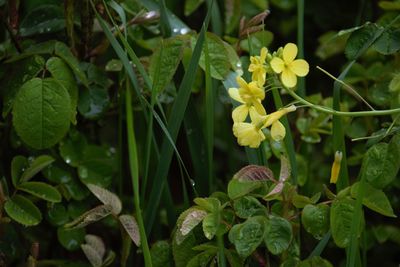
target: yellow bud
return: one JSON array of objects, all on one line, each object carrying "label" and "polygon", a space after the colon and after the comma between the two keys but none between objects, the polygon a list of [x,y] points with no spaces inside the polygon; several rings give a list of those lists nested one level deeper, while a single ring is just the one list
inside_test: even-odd
[{"label": "yellow bud", "polygon": [[335,156],[334,162],[333,162],[331,170],[331,174],[330,183],[332,183],[336,184],[337,181],[339,176],[341,163],[342,157],[343,156],[341,151],[336,151]]}]

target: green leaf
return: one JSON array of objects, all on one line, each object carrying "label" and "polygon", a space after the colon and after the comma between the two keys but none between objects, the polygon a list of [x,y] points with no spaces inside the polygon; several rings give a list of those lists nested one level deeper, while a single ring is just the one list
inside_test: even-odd
[{"label": "green leaf", "polygon": [[262,187],[265,183],[261,181],[242,181],[235,179],[233,179],[229,182],[228,187],[228,194],[231,199],[236,199],[240,197],[244,196],[258,188]]},{"label": "green leaf", "polygon": [[30,226],[37,225],[42,220],[42,216],[40,210],[28,199],[20,195],[14,195],[4,203],[4,209],[10,218],[26,226]]},{"label": "green leaf", "polygon": [[66,190],[71,198],[75,200],[80,201],[87,197],[90,193],[89,191],[77,178],[73,177],[74,178],[67,182],[62,185]]},{"label": "green leaf", "polygon": [[83,153],[83,157],[78,167],[78,173],[79,177],[83,183],[87,184],[91,183],[103,187],[107,187],[111,183],[113,175],[116,173],[116,161],[115,154],[107,148],[93,145],[89,145],[85,147]]},{"label": "green leaf", "polygon": [[42,173],[44,177],[48,180],[53,183],[60,184],[64,184],[69,182],[74,179],[71,171],[69,171],[63,166],[61,164],[53,163],[42,170]]},{"label": "green leaf", "polygon": [[139,247],[141,242],[140,238],[139,227],[136,220],[133,216],[129,215],[121,215],[120,217],[119,215],[119,220],[122,225],[129,236],[135,244],[135,245]]},{"label": "green leaf", "polygon": [[217,232],[219,226],[220,220],[219,222],[219,217],[220,215],[218,210],[217,212],[213,212],[206,215],[202,221],[202,225],[204,234],[206,238],[210,240],[214,237]]},{"label": "green leaf", "polygon": [[225,9],[225,32],[228,34],[232,32],[239,24],[241,13],[241,1],[239,0],[227,0],[229,1],[224,1]]},{"label": "green leaf", "polygon": [[370,47],[381,34],[383,31],[383,27],[377,25],[372,23],[366,23],[363,27],[351,33],[350,37],[348,38],[347,43],[345,49],[345,53],[348,59],[351,60],[357,59],[360,56]]},{"label": "green leaf", "polygon": [[149,74],[153,81],[153,86],[152,90],[159,92],[163,90],[170,82],[178,67],[179,63],[182,58],[183,54],[183,50],[185,43],[185,39],[181,36],[176,36],[171,38],[163,40],[160,45],[154,52],[151,58],[149,70]]},{"label": "green leaf", "polygon": [[66,229],[60,226],[57,230],[57,236],[60,243],[63,247],[69,251],[75,251],[79,249],[80,249],[80,245],[84,242],[85,235],[86,233],[85,229],[81,228],[77,229]]},{"label": "green leaf", "polygon": [[76,110],[78,99],[78,88],[73,74],[71,70],[65,62],[61,59],[57,57],[51,57],[46,63],[47,70],[51,73],[52,77],[56,79],[68,92],[71,100],[71,117],[70,119],[72,123],[76,124]]},{"label": "green leaf", "polygon": [[265,30],[250,34],[249,37],[245,39],[240,41],[240,47],[245,51],[250,52],[249,42],[250,44],[251,42],[251,52],[255,55],[259,55],[262,48],[263,47],[267,47],[272,43],[273,39],[273,33],[269,31]]},{"label": "green leaf", "polygon": [[54,226],[59,226],[63,225],[69,221],[69,216],[63,204],[59,203],[57,203],[50,206],[47,213],[47,220]]},{"label": "green leaf", "polygon": [[297,267],[333,267],[333,265],[328,261],[324,259],[319,256],[314,256],[314,257],[306,259],[307,260],[302,261],[295,266]]},{"label": "green leaf", "polygon": [[[208,47],[208,51],[210,58],[210,68],[211,76],[216,79],[221,80],[225,79],[230,69],[230,63],[228,53],[226,49],[223,41],[216,35],[207,31],[206,35],[206,39]],[[201,68],[205,71],[205,57],[204,46],[199,62]],[[192,40],[192,48],[194,48],[196,42]]]},{"label": "green leaf", "polygon": [[83,117],[90,119],[96,119],[100,117],[108,108],[110,104],[110,99],[107,88],[105,87],[94,84],[90,84],[88,88],[82,88],[79,93],[78,110]]},{"label": "green leaf", "polygon": [[16,97],[13,108],[13,123],[17,133],[25,143],[34,148],[39,149],[49,148],[61,140],[68,131],[70,123],[70,97],[66,89],[59,84],[55,79],[49,78],[43,79],[35,78],[22,85]]},{"label": "green leaf", "polygon": [[389,55],[395,53],[400,50],[400,30],[395,28],[390,28],[385,31],[382,34],[375,42],[373,46],[374,49],[378,52],[385,55]]},{"label": "green leaf", "polygon": [[34,159],[32,163],[30,163],[29,167],[24,171],[21,177],[20,182],[25,182],[29,180],[43,169],[49,165],[54,162],[54,158],[50,157],[52,156],[45,155],[41,155]]},{"label": "green leaf", "polygon": [[[365,186],[365,191],[363,201],[362,200],[363,205],[376,212],[389,217],[396,217],[396,216],[393,212],[393,210],[389,201],[386,195],[382,190],[374,188],[370,184],[366,183]],[[359,182],[356,183],[351,186],[351,194],[353,198],[358,198],[357,193],[359,189]]]},{"label": "green leaf", "polygon": [[292,227],[289,221],[281,217],[275,216],[271,216],[266,223],[265,233],[264,240],[266,245],[268,249],[272,254],[277,255],[288,249],[290,243],[292,239]]},{"label": "green leaf", "polygon": [[244,196],[234,201],[233,205],[234,207],[235,212],[238,217],[246,219],[252,216],[265,214],[266,210],[264,206],[254,197],[250,196]]},{"label": "green leaf", "polygon": [[50,185],[42,182],[24,182],[18,185],[17,189],[28,193],[37,197],[53,203],[60,202],[61,200],[61,195],[57,189]]},{"label": "green leaf", "polygon": [[304,207],[301,217],[302,224],[306,231],[314,236],[315,238],[320,240],[329,229],[330,224],[330,220],[329,213],[330,209],[328,205],[324,204],[313,205],[309,204]]},{"label": "green leaf", "polygon": [[25,16],[21,22],[19,34],[23,37],[29,36],[37,34],[46,34],[50,33],[57,32],[65,28],[65,21],[64,17],[63,10],[59,5],[41,5],[34,9]]},{"label": "green leaf", "polygon": [[11,110],[16,96],[21,87],[24,83],[37,76],[44,68],[45,62],[44,58],[38,55],[35,55],[13,63],[7,66],[7,71],[5,76],[1,81],[0,85],[1,91],[3,98],[3,107],[2,116],[6,117]]},{"label": "green leaf", "polygon": [[163,240],[155,242],[151,247],[151,251],[150,249],[151,254],[153,267],[172,267],[171,263],[172,261],[172,252],[171,245],[166,241]]},{"label": "green leaf", "polygon": [[11,172],[12,182],[15,188],[18,185],[20,178],[23,173],[23,172],[28,165],[28,160],[23,156],[18,155],[13,158],[11,164]]},{"label": "green leaf", "polygon": [[[351,232],[351,228],[355,207],[355,200],[348,198],[343,198],[341,199],[337,199],[333,201],[330,212],[330,225],[333,238],[337,246],[343,248],[347,247],[350,241]],[[359,231],[361,232],[362,228],[360,224]]]},{"label": "green leaf", "polygon": [[112,85],[112,81],[108,78],[106,73],[101,69],[95,65],[90,63],[82,63],[81,66],[85,71],[87,73],[89,84],[87,88],[81,88],[79,92],[78,110],[83,117],[90,119],[96,119],[100,117],[109,108],[110,104],[110,97],[108,92],[108,88]]},{"label": "green leaf", "polygon": [[389,144],[385,143],[379,143],[369,148],[367,152],[364,157],[361,168],[361,175],[373,186],[379,189],[386,187],[388,185],[395,179],[400,167],[400,163],[398,159],[400,158],[400,134],[396,134],[391,140]]},{"label": "green leaf", "polygon": [[122,209],[122,205],[121,201],[118,196],[104,188],[97,186],[93,184],[87,184],[87,186],[92,193],[104,204],[110,207],[112,212],[116,215],[120,213]]},{"label": "green leaf", "polygon": [[204,3],[204,0],[185,0],[184,11],[184,15],[187,16],[191,15],[194,11],[198,9],[199,6],[203,3]]},{"label": "green leaf", "polygon": [[216,252],[215,251],[211,251],[207,250],[198,254],[194,257],[190,259],[191,260],[187,263],[186,267],[202,267],[211,266],[211,262],[210,262],[212,259],[216,254]]},{"label": "green leaf", "polygon": [[54,53],[65,61],[82,83],[87,87],[88,85],[88,81],[86,76],[84,72],[80,69],[78,60],[76,59],[69,49],[67,45],[61,42],[56,42],[55,47],[55,51]]},{"label": "green leaf", "polygon": [[243,257],[247,257],[253,253],[256,249],[262,242],[264,237],[265,223],[265,218],[261,216],[255,216],[248,219],[243,223],[239,224],[235,224],[231,229],[229,233],[229,238],[230,242],[234,244],[237,252],[238,252],[239,256]]},{"label": "green leaf", "polygon": [[77,131],[72,131],[72,129],[69,133],[69,138],[62,141],[60,143],[59,149],[61,157],[64,159],[65,163],[69,164],[69,165],[74,167],[78,167],[81,162],[84,158],[84,157],[83,153],[87,145],[87,140],[86,142],[85,136]]}]

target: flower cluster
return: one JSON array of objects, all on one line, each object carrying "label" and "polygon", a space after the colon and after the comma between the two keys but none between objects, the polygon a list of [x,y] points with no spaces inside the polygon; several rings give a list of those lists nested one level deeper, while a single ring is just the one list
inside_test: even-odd
[{"label": "flower cluster", "polygon": [[240,103],[232,112],[232,118],[234,122],[233,128],[233,132],[237,139],[239,144],[243,146],[248,146],[256,149],[266,137],[263,132],[264,128],[271,127],[271,138],[277,141],[282,140],[285,136],[286,132],[285,128],[279,119],[288,113],[297,110],[294,105],[283,108],[268,115],[262,103],[265,97],[264,85],[266,81],[267,74],[279,74],[282,84],[287,88],[292,88],[296,86],[297,82],[297,76],[302,77],[308,73],[309,67],[307,61],[300,59],[295,60],[297,53],[297,45],[290,43],[283,48],[281,48],[276,52],[271,55],[265,47],[261,49],[260,56],[251,56],[248,71],[252,73],[252,81],[248,83],[239,75],[236,79],[239,88],[230,88],[228,92],[231,98]]}]

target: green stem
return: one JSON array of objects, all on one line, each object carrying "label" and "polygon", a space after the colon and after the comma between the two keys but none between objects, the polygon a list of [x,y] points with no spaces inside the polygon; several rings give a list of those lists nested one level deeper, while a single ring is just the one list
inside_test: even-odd
[{"label": "green stem", "polygon": [[[297,31],[297,38],[298,54],[298,58],[304,58],[304,0],[298,0],[297,3],[297,26],[298,24]],[[306,95],[305,86],[305,78],[299,78],[298,81],[298,87],[297,85],[298,91],[300,96],[304,96]]]},{"label": "green stem", "polygon": [[332,109],[328,107],[317,105],[310,102],[298,95],[292,90],[288,89],[287,92],[295,99],[301,103],[314,109],[319,111],[333,115],[339,116],[350,117],[374,116],[378,116],[389,115],[400,113],[400,108],[384,110],[366,111],[359,111],[349,112],[339,111]]},{"label": "green stem", "polygon": [[141,240],[141,244],[144,256],[145,266],[152,266],[151,257],[149,247],[147,241],[146,232],[144,226],[140,204],[139,191],[139,180],[138,163],[136,142],[135,138],[134,129],[133,113],[131,99],[130,83],[127,80],[126,87],[126,116],[127,130],[129,161],[129,165],[131,174],[133,190],[134,194],[134,202],[139,230]]},{"label": "green stem", "polygon": [[[296,185],[297,183],[297,168],[296,155],[293,138],[291,132],[289,122],[286,116],[285,116],[280,119],[283,125],[285,126],[286,130],[286,137],[284,140],[288,155],[291,167],[291,171],[292,171],[291,175],[293,184]],[[282,108],[283,106],[282,100],[281,98],[278,90],[273,90],[272,92],[276,109]]]}]

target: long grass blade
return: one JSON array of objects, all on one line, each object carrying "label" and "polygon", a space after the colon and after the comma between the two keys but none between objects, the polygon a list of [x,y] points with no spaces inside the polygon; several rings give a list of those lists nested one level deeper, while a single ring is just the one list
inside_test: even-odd
[{"label": "long grass blade", "polygon": [[214,136],[214,98],[210,66],[210,57],[209,53],[207,40],[207,36],[205,36],[204,48],[205,58],[205,96],[206,118],[206,141],[207,145],[208,173],[208,180],[209,194],[213,191],[214,182],[213,177],[213,158]]},{"label": "long grass blade", "polygon": [[320,256],[323,251],[328,243],[331,237],[331,233],[332,232],[328,231],[319,242],[312,252],[310,253],[309,258],[311,258],[315,256]]},{"label": "long grass blade", "polygon": [[134,194],[134,202],[137,222],[139,227],[141,246],[143,251],[145,266],[152,267],[152,262],[145,229],[142,214],[140,203],[139,180],[139,168],[136,143],[134,130],[134,126],[132,104],[132,100],[130,88],[130,83],[131,82],[127,81],[126,100],[126,123],[128,144],[129,164],[131,174],[133,190]]},{"label": "long grass blade", "polygon": [[[178,91],[178,94],[173,105],[168,123],[168,129],[173,142],[176,140],[179,130],[191,92],[192,85],[195,79],[195,73],[197,69],[205,37],[205,33],[209,23],[210,17],[210,12],[207,12],[207,16],[200,32],[187,70],[183,78]],[[148,231],[150,232],[155,220],[156,211],[160,202],[160,195],[166,182],[170,164],[172,159],[173,148],[168,140],[164,138],[161,149],[160,160],[156,170],[155,178],[148,202],[148,206],[145,215],[145,219]]]}]

